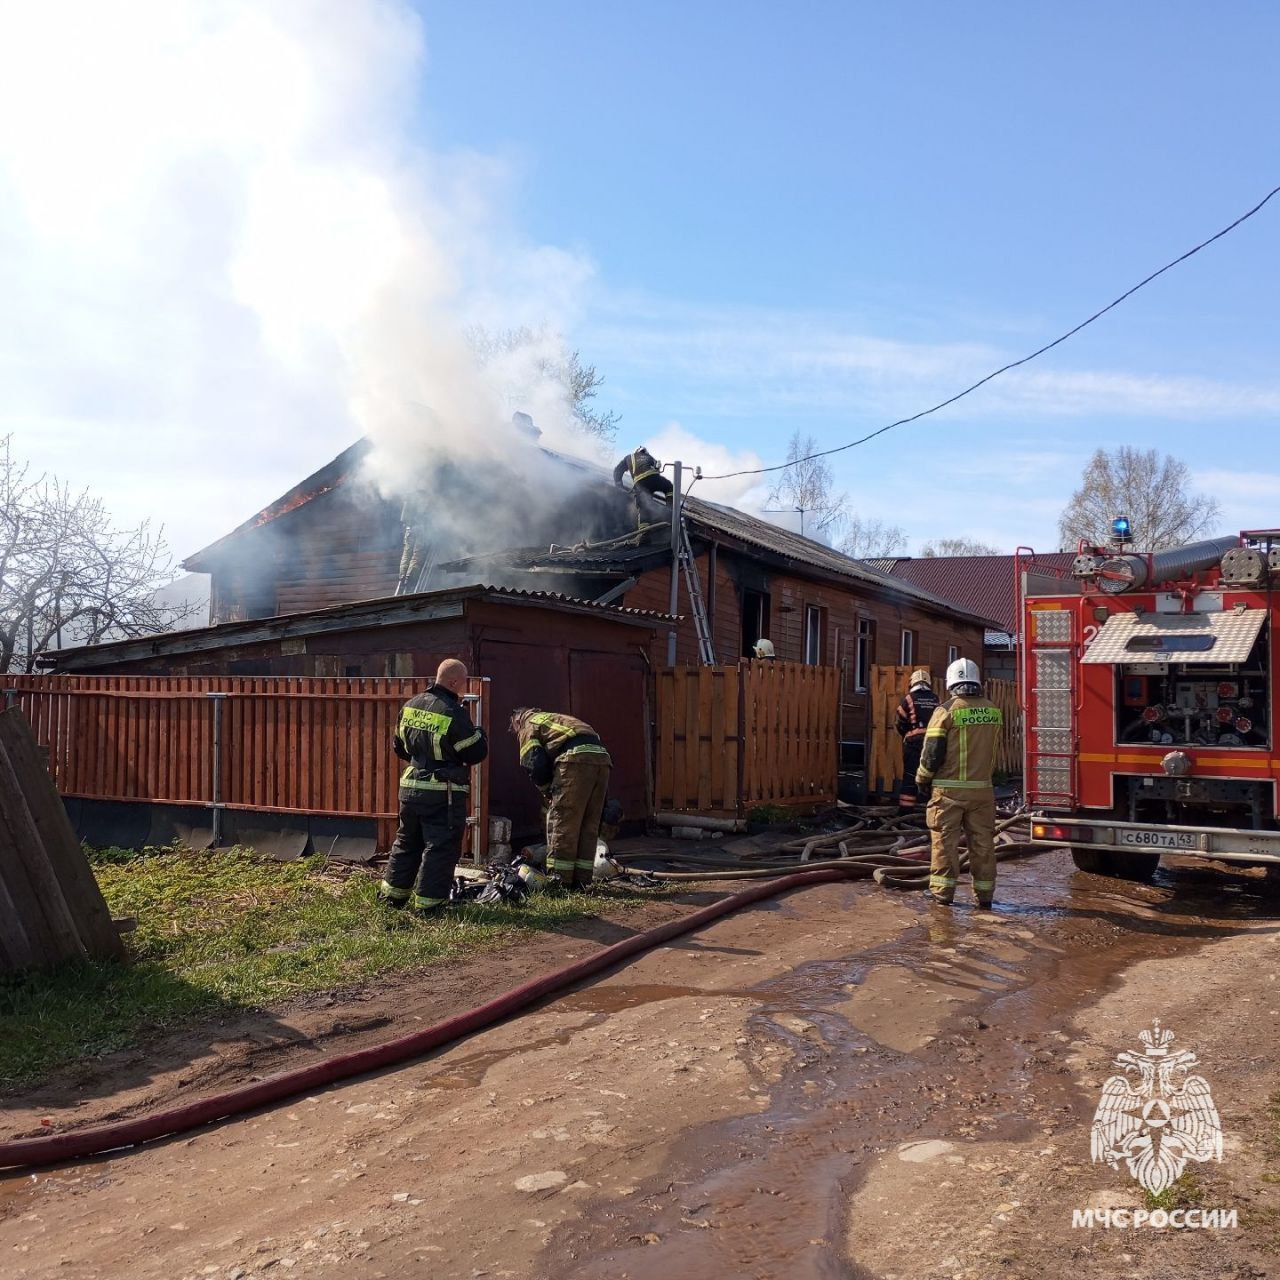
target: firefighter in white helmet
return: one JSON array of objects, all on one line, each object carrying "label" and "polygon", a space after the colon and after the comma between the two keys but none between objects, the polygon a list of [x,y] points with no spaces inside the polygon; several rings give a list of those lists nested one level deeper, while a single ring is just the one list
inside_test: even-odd
[{"label": "firefighter in white helmet", "polygon": [[757,640],[753,646],[753,653],[756,659],[767,662],[772,662],[776,660],[776,653],[773,643],[768,639],[762,638]]},{"label": "firefighter in white helmet", "polygon": [[979,669],[974,661],[961,658],[948,665],[945,682],[949,698],[933,713],[926,731],[921,761],[915,778],[921,787],[933,787],[926,815],[932,843],[931,871],[927,898],[944,905],[952,904],[959,876],[961,839],[967,839],[972,885],[978,908],[991,909],[997,867],[994,848],[995,803],[992,779],[1003,727],[1002,710],[982,695]]}]

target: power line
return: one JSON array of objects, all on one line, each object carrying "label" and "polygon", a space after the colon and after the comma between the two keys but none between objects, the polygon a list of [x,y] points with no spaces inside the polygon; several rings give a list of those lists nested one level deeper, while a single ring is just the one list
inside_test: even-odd
[{"label": "power line", "polygon": [[1229,233],[1256,214],[1280,192],[1278,185],[1270,191],[1254,206],[1230,224],[1150,274],[1109,303],[1069,330],[1024,357],[1001,366],[947,399],[908,417],[899,419],[848,443],[775,465],[701,477],[710,480],[720,480],[780,471],[802,463],[842,452],[867,442],[895,428],[915,422],[957,402],[999,376],[1033,360],[1069,339],[1119,305],[1148,284]]}]

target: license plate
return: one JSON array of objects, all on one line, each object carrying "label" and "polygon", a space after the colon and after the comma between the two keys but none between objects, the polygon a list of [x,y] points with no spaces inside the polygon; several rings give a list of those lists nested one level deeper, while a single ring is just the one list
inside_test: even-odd
[{"label": "license plate", "polygon": [[1189,833],[1123,830],[1118,833],[1120,845],[1150,848],[1179,849],[1195,849],[1197,845],[1195,836]]}]

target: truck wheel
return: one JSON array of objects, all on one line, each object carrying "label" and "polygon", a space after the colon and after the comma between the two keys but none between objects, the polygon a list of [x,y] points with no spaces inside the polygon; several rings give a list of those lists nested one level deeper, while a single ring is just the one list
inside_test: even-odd
[{"label": "truck wheel", "polygon": [[1151,879],[1159,865],[1160,855],[1144,853],[1125,853],[1117,855],[1108,851],[1073,846],[1071,850],[1072,858],[1077,868],[1085,872],[1136,881],[1146,881]]}]

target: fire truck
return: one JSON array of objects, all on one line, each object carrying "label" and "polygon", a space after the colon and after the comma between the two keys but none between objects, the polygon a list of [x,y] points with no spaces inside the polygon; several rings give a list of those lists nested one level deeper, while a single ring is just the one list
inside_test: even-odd
[{"label": "fire truck", "polygon": [[1267,882],[1280,885],[1280,825],[1276,791],[1280,768],[1280,683],[1277,679],[1280,608],[1280,530],[1255,530],[1146,555],[1131,550],[1128,521],[1120,517],[1110,546],[1080,546],[1070,569],[1049,569],[1025,548],[1016,557],[1023,639],[1018,681],[1025,728],[1024,787],[1035,843],[1067,845],[1081,870],[1138,880],[1151,877],[1164,853],[1266,867]]}]

